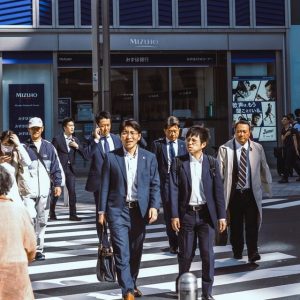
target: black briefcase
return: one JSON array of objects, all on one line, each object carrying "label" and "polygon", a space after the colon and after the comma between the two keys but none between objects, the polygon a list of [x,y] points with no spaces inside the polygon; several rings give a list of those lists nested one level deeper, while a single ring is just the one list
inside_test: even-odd
[{"label": "black briefcase", "polygon": [[103,231],[101,241],[99,246],[98,247],[98,255],[96,269],[97,279],[100,281],[115,282],[116,280],[116,273],[115,264],[112,247],[111,246],[108,239],[106,223],[103,227]]}]

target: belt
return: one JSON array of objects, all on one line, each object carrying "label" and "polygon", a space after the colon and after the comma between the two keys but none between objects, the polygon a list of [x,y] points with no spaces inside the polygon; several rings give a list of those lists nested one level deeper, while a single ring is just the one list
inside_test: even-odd
[{"label": "belt", "polygon": [[129,209],[133,208],[137,208],[138,206],[138,201],[126,201],[126,207],[131,208]]},{"label": "belt", "polygon": [[240,194],[246,193],[251,191],[251,189],[249,188],[245,188],[247,189],[236,189],[235,191]]},{"label": "belt", "polygon": [[188,208],[189,211],[200,211],[206,208],[206,204],[202,204],[204,205],[189,205]]}]

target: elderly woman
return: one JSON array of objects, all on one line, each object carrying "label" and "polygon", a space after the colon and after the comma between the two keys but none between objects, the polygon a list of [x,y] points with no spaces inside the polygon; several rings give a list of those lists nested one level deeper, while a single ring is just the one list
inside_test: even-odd
[{"label": "elderly woman", "polygon": [[33,293],[28,272],[28,262],[30,262],[34,259],[36,250],[36,238],[30,218],[24,206],[17,204],[14,200],[7,196],[12,186],[12,180],[11,176],[5,168],[0,165],[0,236],[0,299],[11,300],[29,300],[34,299]]},{"label": "elderly woman", "polygon": [[20,142],[18,137],[12,130],[6,130],[8,131],[3,131],[0,137],[0,163],[12,176],[13,184],[11,189],[8,195],[12,197],[16,202],[21,202],[22,200],[20,196],[26,196],[29,192],[23,175],[26,167],[31,166],[31,160],[27,152],[23,146]]}]

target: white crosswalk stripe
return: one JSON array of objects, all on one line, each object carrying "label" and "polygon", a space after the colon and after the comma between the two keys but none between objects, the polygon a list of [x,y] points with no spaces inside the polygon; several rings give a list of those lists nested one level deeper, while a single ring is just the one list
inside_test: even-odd
[{"label": "white crosswalk stripe", "polygon": [[[94,212],[86,210],[81,212],[80,216],[85,216],[81,222],[69,222],[67,215],[60,215],[58,221],[50,222],[47,230],[45,248],[46,260],[41,262],[34,262],[28,267],[36,299],[59,300],[85,300],[100,299],[104,300],[121,299],[121,293],[116,283],[98,283],[95,273],[97,254],[97,244],[98,240],[93,222]],[[296,256],[278,251],[266,253],[261,253],[261,260],[257,268],[249,266],[246,255],[240,261],[232,258],[231,246],[214,247],[216,257],[215,266],[216,272],[214,286],[215,300],[237,299],[250,300],[271,299],[295,296],[300,298],[300,261]],[[138,283],[140,289],[145,296],[157,299],[175,299],[175,280],[178,271],[177,256],[161,250],[168,247],[168,243],[163,224],[147,225],[147,231]],[[199,253],[197,250],[195,259],[190,269],[198,278],[198,286],[201,287],[201,263],[199,259]],[[275,204],[286,199],[265,199],[265,204]],[[248,282],[255,282],[255,289],[247,287]],[[271,283],[270,279],[276,280],[275,284]],[[201,293],[199,288],[199,298]]]}]

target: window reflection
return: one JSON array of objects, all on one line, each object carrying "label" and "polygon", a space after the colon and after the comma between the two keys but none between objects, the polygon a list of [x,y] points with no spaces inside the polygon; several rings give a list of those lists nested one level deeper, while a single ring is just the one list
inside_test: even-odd
[{"label": "window reflection", "polygon": [[164,120],[168,116],[169,108],[168,73],[168,68],[146,68],[144,69],[139,69],[139,82],[138,80],[139,88],[139,116],[141,121],[158,120]]}]

